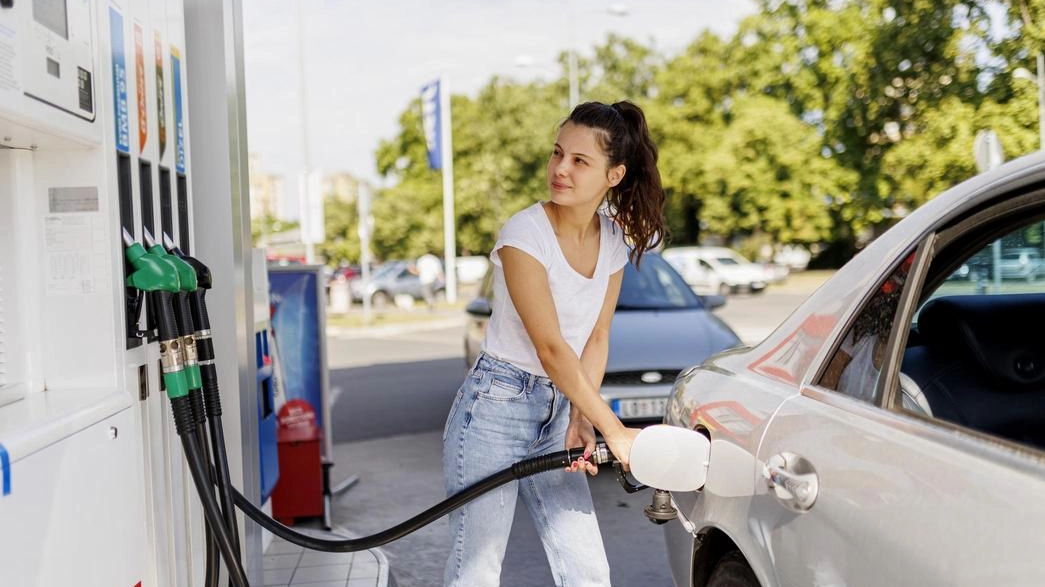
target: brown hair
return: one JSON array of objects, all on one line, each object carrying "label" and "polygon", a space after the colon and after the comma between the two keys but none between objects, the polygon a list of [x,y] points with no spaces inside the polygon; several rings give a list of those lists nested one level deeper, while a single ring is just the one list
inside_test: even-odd
[{"label": "brown hair", "polygon": [[632,245],[631,260],[637,264],[646,251],[657,246],[663,240],[666,224],[663,212],[665,198],[657,165],[658,151],[650,136],[643,111],[631,102],[621,101],[610,105],[598,102],[589,102],[578,105],[563,124],[570,122],[600,131],[600,145],[608,157],[610,168],[622,164],[627,168],[624,177],[619,184],[609,191],[607,198],[613,216]]}]

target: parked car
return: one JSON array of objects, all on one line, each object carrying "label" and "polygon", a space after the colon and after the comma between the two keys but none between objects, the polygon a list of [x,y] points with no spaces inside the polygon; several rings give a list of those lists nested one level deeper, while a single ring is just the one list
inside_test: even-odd
[{"label": "parked car", "polygon": [[774,263],[783,265],[794,271],[802,271],[806,269],[811,259],[811,253],[807,248],[801,245],[788,244],[782,246],[773,256]]},{"label": "parked car", "polygon": [[1045,585],[1045,559],[1041,556],[1045,511],[1045,342],[1045,281],[1019,288],[1020,293],[979,293],[968,283],[949,279],[962,265],[983,257],[1000,234],[1007,241],[1045,229],[1045,155],[1039,152],[971,179],[929,201],[863,249],[758,346],[725,352],[683,372],[676,381],[665,415],[665,424],[697,430],[710,438],[710,455],[688,466],[706,467],[706,485],[695,491],[677,490],[670,493],[679,521],[664,524],[670,567],[676,586],[792,587],[814,585],[915,585],[922,586]]},{"label": "parked car", "polygon": [[1021,248],[1007,250],[1002,254],[998,265],[1002,279],[1021,279],[1030,282],[1045,274],[1041,253],[1038,249],[1030,248]]},{"label": "parked car", "polygon": [[[371,272],[369,283],[364,286],[362,279],[358,277],[350,279],[349,284],[352,301],[362,302],[366,295],[376,309],[381,309],[391,306],[397,295],[408,295],[416,300],[424,300],[420,280],[411,262],[407,261],[388,261]],[[435,288],[435,293],[437,297],[445,294],[445,283],[439,279]]]},{"label": "parked car", "polygon": [[670,263],[682,276],[689,285],[698,293],[714,293],[725,295],[743,290],[752,293],[757,293],[763,291],[772,278],[761,265],[751,262],[732,249],[724,247],[695,247],[674,247],[665,249],[662,253],[664,259]]},{"label": "parked car", "polygon": [[[600,391],[603,398],[623,421],[653,421],[662,418],[672,383],[682,368],[717,352],[741,344],[737,335],[710,310],[725,304],[724,297],[714,295],[703,298],[696,295],[673,269],[657,253],[649,252],[644,255],[639,268],[630,263],[625,266],[621,289],[611,329],[607,367]],[[490,268],[477,295],[467,306],[468,320],[464,340],[466,368],[473,365],[481,348],[492,306],[494,269]]]}]

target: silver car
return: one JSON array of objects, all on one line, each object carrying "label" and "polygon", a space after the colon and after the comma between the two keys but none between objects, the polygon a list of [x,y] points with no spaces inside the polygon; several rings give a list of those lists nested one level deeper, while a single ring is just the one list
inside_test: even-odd
[{"label": "silver car", "polygon": [[[740,345],[738,336],[710,310],[725,303],[725,299],[719,296],[700,297],[693,292],[676,272],[655,252],[644,254],[639,269],[630,263],[625,266],[620,295],[612,324],[606,373],[599,392],[622,421],[634,422],[661,420],[675,378],[683,368],[720,351]],[[480,350],[491,308],[493,292],[492,267],[481,285],[478,295],[467,307],[469,318],[465,333],[465,367],[473,365]]]},{"label": "silver car", "polygon": [[948,279],[963,263],[988,252],[996,239],[1014,246],[1041,247],[1045,226],[1045,155],[1036,154],[974,178],[934,198],[876,240],[840,270],[759,345],[724,353],[679,375],[664,423],[699,431],[711,439],[710,457],[688,466],[707,468],[704,487],[670,494],[678,517],[664,525],[672,575],[677,586],[915,585],[920,586],[1045,585],[1045,295],[1045,282],[1007,283],[986,290],[969,281]]}]

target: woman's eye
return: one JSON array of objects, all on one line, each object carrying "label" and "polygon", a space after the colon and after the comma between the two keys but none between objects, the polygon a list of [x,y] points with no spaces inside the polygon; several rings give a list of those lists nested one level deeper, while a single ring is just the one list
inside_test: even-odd
[{"label": "woman's eye", "polygon": [[587,164],[586,161],[580,158],[576,158],[574,162],[580,165],[585,165]]}]

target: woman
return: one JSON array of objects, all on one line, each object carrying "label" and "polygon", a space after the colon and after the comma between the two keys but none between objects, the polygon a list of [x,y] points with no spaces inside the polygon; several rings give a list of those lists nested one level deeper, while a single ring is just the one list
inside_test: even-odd
[{"label": "woman", "polygon": [[[562,449],[584,446],[585,458],[594,450],[596,427],[617,459],[627,465],[635,429],[625,428],[597,393],[606,367],[610,327],[631,242],[633,261],[659,243],[664,232],[663,197],[654,146],[642,110],[627,101],[609,105],[589,102],[578,106],[561,126],[546,170],[550,199],[518,212],[505,223],[490,257],[494,267],[494,306],[481,354],[457,394],[444,431],[444,479],[450,495],[522,459]],[[499,487],[451,514],[452,550],[445,570],[445,585],[475,587],[497,584],[518,496],[522,498],[534,519],[557,585],[610,585],[609,570],[586,479],[580,475],[545,473]],[[566,471],[597,474],[597,466],[579,458]],[[598,211],[607,203],[613,218]]]}]

